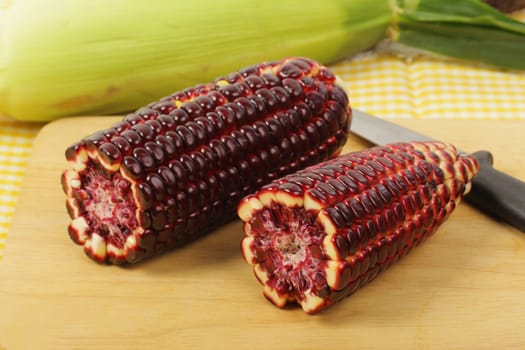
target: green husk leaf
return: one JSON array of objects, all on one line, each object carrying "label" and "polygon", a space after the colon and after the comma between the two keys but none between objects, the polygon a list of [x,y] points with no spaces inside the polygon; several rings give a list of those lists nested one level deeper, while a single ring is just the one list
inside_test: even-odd
[{"label": "green husk leaf", "polygon": [[405,45],[411,50],[415,48],[424,51],[439,55],[443,55],[469,61],[480,62],[504,68],[517,69],[525,69],[525,23],[512,19],[479,0],[398,0],[393,3],[395,15],[394,26],[391,32],[391,38],[394,43]]}]

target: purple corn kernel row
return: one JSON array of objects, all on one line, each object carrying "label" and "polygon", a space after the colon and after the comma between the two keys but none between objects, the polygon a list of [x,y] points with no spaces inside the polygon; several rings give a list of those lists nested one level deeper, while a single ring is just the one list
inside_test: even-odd
[{"label": "purple corn kernel row", "polygon": [[473,157],[457,153],[453,145],[437,142],[415,142],[394,144],[346,154],[312,166],[276,180],[243,199],[238,206],[238,215],[244,222],[245,236],[240,246],[245,260],[252,265],[257,278],[264,287],[264,296],[280,308],[291,302],[299,304],[305,312],[312,314],[327,308],[353,293],[429,237],[449,216],[470,188],[472,179],[478,171],[478,164]]},{"label": "purple corn kernel row", "polygon": [[84,247],[86,254],[97,261],[118,264],[143,260],[192,240],[233,218],[240,199],[273,180],[339,153],[346,140],[351,117],[348,97],[334,75],[325,67],[314,61],[303,58],[289,58],[281,61],[258,64],[220,78],[208,84],[202,84],[171,95],[136,111],[107,129],[98,132],[69,147],[65,153],[71,168],[63,173],[62,181],[68,212],[72,220],[68,229],[71,239]]}]

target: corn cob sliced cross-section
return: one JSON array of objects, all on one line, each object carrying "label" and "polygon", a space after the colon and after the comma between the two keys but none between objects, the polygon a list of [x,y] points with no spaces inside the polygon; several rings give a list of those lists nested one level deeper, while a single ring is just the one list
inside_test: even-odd
[{"label": "corn cob sliced cross-section", "polygon": [[198,237],[234,217],[239,200],[263,185],[286,174],[323,160],[340,152],[347,137],[346,131],[351,120],[348,97],[336,78],[326,67],[306,58],[289,58],[281,61],[257,64],[213,81],[178,92],[133,113],[109,128],[98,132],[69,147],[66,151],[66,158],[73,167],[62,174],[62,184],[67,197],[67,208],[72,220],[69,226],[69,233],[73,241],[84,246],[85,252],[95,260],[113,263],[135,262],[170,249]]},{"label": "corn cob sliced cross-section", "polygon": [[241,248],[245,260],[253,266],[256,277],[264,286],[264,295],[277,306],[283,307],[290,302],[296,302],[308,313],[315,313],[328,307],[353,293],[429,237],[451,213],[470,187],[471,181],[478,169],[478,164],[473,157],[457,153],[452,145],[436,142],[415,142],[394,144],[346,154],[310,167],[272,182],[241,201],[238,208],[238,215],[244,222],[245,237],[242,241]]}]

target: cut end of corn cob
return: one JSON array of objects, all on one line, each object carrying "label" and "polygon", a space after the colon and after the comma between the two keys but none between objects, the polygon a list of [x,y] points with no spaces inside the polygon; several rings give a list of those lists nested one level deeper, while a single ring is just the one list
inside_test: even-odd
[{"label": "cut end of corn cob", "polygon": [[[193,240],[235,216],[235,210],[240,199],[273,180],[339,153],[346,140],[351,117],[348,98],[343,87],[338,85],[336,77],[325,67],[314,61],[304,58],[288,58],[281,61],[263,63],[248,67],[207,84],[200,85],[178,92],[133,113],[106,130],[101,130],[66,149],[66,157],[72,167],[61,174],[68,212],[72,219],[68,232],[75,243],[83,245],[87,255],[97,261],[113,263],[136,262]],[[293,188],[278,195],[276,199],[288,203],[294,195]],[[250,211],[239,213],[248,221]],[[252,203],[250,208],[257,208],[258,203]]]},{"label": "cut end of corn cob", "polygon": [[452,145],[436,142],[415,142],[394,144],[346,154],[310,167],[272,182],[241,201],[238,208],[239,215],[245,223],[246,237],[242,240],[241,249],[245,260],[253,266],[257,278],[264,286],[264,296],[281,308],[290,302],[297,303],[309,314],[319,312],[353,293],[430,236],[452,212],[469,188],[471,180],[478,170],[478,164],[473,157],[458,154]]}]

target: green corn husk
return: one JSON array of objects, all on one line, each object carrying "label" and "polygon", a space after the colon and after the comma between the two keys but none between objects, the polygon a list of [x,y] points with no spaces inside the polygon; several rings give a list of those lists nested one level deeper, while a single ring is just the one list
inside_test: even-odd
[{"label": "green corn husk", "polygon": [[141,0],[20,0],[13,2],[0,20],[0,111],[21,120],[46,121],[69,115],[122,113],[142,106],[161,97],[198,83],[207,82],[216,77],[262,61],[282,59],[287,56],[306,56],[325,63],[332,62],[368,48],[383,38],[391,20],[388,2],[381,0],[353,1],[325,0],[282,0],[276,1],[216,0],[193,0],[189,1],[167,0],[146,1]]},{"label": "green corn husk", "polygon": [[525,69],[525,24],[508,18],[479,0],[422,0],[418,1],[384,0],[231,0],[153,1],[131,0],[15,0],[0,8],[0,112],[20,120],[48,121],[67,116],[94,114],[119,114],[135,109],[161,97],[251,64],[291,56],[307,56],[328,65],[372,47],[388,37],[394,43],[438,54],[486,63],[500,67]]},{"label": "green corn husk", "polygon": [[[395,45],[402,45],[409,50],[417,49],[439,55],[447,56],[469,61],[480,62],[504,68],[517,69],[525,69],[525,23],[514,20],[481,1],[475,0],[398,0],[394,2],[395,12],[394,24],[391,33],[391,38]],[[394,47],[399,50],[404,51],[400,46]]]}]

